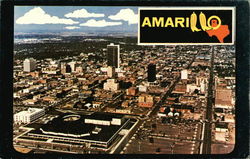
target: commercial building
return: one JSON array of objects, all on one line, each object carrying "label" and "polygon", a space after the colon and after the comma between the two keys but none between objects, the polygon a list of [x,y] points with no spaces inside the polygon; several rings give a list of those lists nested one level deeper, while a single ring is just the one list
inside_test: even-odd
[{"label": "commercial building", "polygon": [[34,108],[30,108],[26,111],[22,111],[16,114],[14,114],[14,122],[17,123],[28,123],[32,122],[37,119],[44,115],[45,114],[45,110],[44,109]]},{"label": "commercial building", "polygon": [[185,69],[181,71],[181,79],[188,79],[188,70]]},{"label": "commercial building", "polygon": [[109,45],[107,45],[107,62],[108,66],[112,66],[116,68],[119,68],[120,62],[120,47],[119,45],[115,45],[112,43]]},{"label": "commercial building", "polygon": [[104,83],[104,88],[102,89],[112,91],[117,91],[119,88],[119,83],[116,83],[115,79],[108,79],[106,83]]},{"label": "commercial building", "polygon": [[150,95],[142,95],[138,97],[138,106],[143,107],[152,107],[154,103],[154,97]]},{"label": "commercial building", "polygon": [[108,66],[107,71],[107,73],[108,77],[113,78],[115,75],[115,67],[111,66]]},{"label": "commercial building", "polygon": [[71,72],[75,72],[76,62],[74,61],[69,62],[68,64],[71,68]]},{"label": "commercial building", "polygon": [[233,100],[232,89],[229,89],[225,87],[217,87],[215,91],[215,107],[227,108],[231,108],[233,105]]},{"label": "commercial building", "polygon": [[127,89],[126,92],[127,95],[135,96],[138,92],[138,88],[136,87],[131,87]]},{"label": "commercial building", "polygon": [[29,59],[25,59],[23,63],[23,71],[26,72],[30,72],[35,70],[36,68],[36,63],[35,59],[31,58],[27,58]]},{"label": "commercial building", "polygon": [[148,66],[148,72],[147,70],[148,78],[148,82],[154,82],[156,79],[156,65],[152,63],[151,62]]},{"label": "commercial building", "polygon": [[110,147],[122,138],[121,131],[128,130],[134,125],[135,121],[129,118],[125,118],[125,116],[121,114],[104,113],[98,112],[86,115],[71,113],[64,113],[54,118],[42,125],[38,128],[33,128],[28,132],[15,139],[15,141],[18,145],[22,145],[40,148],[53,149],[58,149],[66,151],[74,151],[81,152],[87,149],[93,151],[106,151],[110,150]]},{"label": "commercial building", "polygon": [[138,86],[140,92],[147,92],[147,86],[141,85]]}]

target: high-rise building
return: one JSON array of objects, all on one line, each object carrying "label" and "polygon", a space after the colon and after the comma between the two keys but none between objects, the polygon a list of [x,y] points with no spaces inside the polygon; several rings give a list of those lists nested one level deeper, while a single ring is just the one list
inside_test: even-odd
[{"label": "high-rise building", "polygon": [[188,70],[185,69],[181,71],[181,79],[188,79]]},{"label": "high-rise building", "polygon": [[115,76],[115,68],[111,66],[108,66],[107,71],[108,78],[109,76],[111,78]]},{"label": "high-rise building", "polygon": [[72,61],[67,64],[71,67],[71,72],[75,72],[75,70],[76,62]]},{"label": "high-rise building", "polygon": [[112,43],[109,45],[107,45],[107,62],[108,66],[112,66],[116,68],[119,68],[120,60],[120,47],[119,45],[115,45]]},{"label": "high-rise building", "polygon": [[148,76],[148,82],[154,82],[156,79],[156,65],[152,63],[151,62],[148,66],[148,72],[147,70]]},{"label": "high-rise building", "polygon": [[27,59],[25,59],[23,63],[23,71],[26,72],[30,72],[35,70],[36,68],[36,63],[35,59],[31,58]]}]

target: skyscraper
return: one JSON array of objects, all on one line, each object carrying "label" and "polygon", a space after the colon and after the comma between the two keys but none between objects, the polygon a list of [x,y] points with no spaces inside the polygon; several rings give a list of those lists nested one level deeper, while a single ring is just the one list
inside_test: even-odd
[{"label": "skyscraper", "polygon": [[36,68],[36,63],[35,59],[31,58],[27,59],[25,59],[23,63],[23,71],[26,72],[30,72],[35,70]]},{"label": "skyscraper", "polygon": [[148,82],[154,82],[156,79],[156,65],[152,63],[151,62],[148,66],[148,72],[147,70],[148,76]]},{"label": "skyscraper", "polygon": [[107,62],[108,66],[112,66],[116,68],[119,68],[120,60],[120,49],[119,45],[115,45],[112,43],[109,45],[107,45]]}]

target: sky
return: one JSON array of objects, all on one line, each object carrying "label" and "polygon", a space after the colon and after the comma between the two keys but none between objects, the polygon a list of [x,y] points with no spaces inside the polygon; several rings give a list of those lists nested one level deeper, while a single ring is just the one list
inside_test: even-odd
[{"label": "sky", "polygon": [[82,6],[44,6],[15,6],[14,11],[14,29],[15,33],[22,32],[96,32],[94,31],[103,32],[130,32],[137,33],[138,15],[137,7],[112,7]]}]

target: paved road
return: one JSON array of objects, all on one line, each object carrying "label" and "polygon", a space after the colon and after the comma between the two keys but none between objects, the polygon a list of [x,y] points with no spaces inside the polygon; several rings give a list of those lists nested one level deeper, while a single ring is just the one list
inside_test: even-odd
[{"label": "paved road", "polygon": [[[156,105],[153,109],[151,113],[148,115],[151,117],[156,114],[160,107],[164,103],[166,99],[171,93],[175,87],[177,83],[178,83],[180,79],[180,75],[179,75],[169,88],[166,93],[162,96],[161,100],[157,103],[156,104]],[[186,68],[184,69],[189,69],[192,64],[196,58],[196,56],[200,53],[197,53],[193,58]]]},{"label": "paved road", "polygon": [[212,129],[212,114],[213,96],[214,74],[213,75],[214,69],[214,48],[213,46],[211,50],[212,54],[211,59],[210,76],[208,86],[208,90],[207,105],[205,119],[206,121],[205,126],[203,150],[202,154],[211,154],[211,139]]}]

